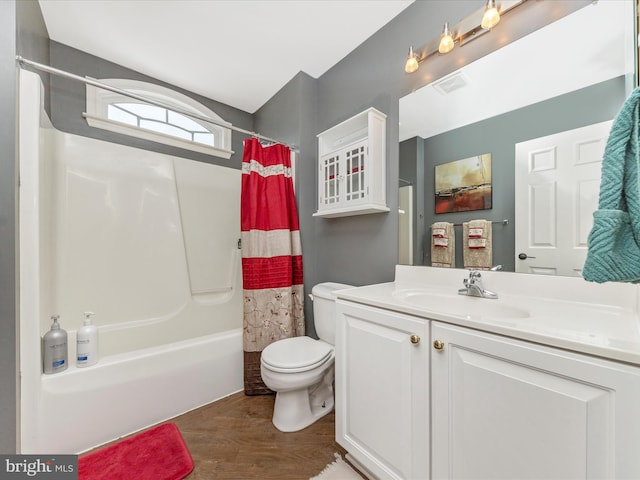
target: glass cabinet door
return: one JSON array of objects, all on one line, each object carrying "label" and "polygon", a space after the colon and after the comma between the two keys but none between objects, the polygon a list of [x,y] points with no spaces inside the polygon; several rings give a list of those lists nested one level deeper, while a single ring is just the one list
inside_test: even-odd
[{"label": "glass cabinet door", "polygon": [[339,180],[340,176],[339,167],[339,151],[337,153],[331,156],[323,158],[321,161],[321,171],[320,173],[322,181],[322,204],[327,205],[335,204],[339,202],[340,190],[340,184]]},{"label": "glass cabinet door", "polygon": [[321,158],[320,164],[321,194],[320,204],[324,206],[346,204],[356,201],[361,201],[366,198],[367,188],[365,173],[367,141],[354,144]]},{"label": "glass cabinet door", "polygon": [[352,146],[347,149],[345,153],[346,169],[345,180],[346,178],[346,202],[363,199],[366,193],[365,172],[366,143],[361,143]]}]

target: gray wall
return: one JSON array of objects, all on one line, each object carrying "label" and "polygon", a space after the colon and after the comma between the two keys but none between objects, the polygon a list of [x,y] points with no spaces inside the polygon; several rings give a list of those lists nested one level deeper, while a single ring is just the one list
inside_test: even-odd
[{"label": "gray wall", "polygon": [[[21,1],[17,3],[17,50],[18,54],[27,59],[35,61],[40,63],[49,64],[50,58],[49,38],[47,30],[39,5],[37,1]],[[44,102],[45,110],[50,114],[49,75],[45,73],[41,73],[41,77],[44,85],[45,100]]]},{"label": "gray wall", "polygon": [[[454,23],[483,4],[483,0],[430,0],[416,2],[390,22],[317,80],[305,75],[290,82],[261,108],[255,115],[256,130],[267,135],[289,141],[290,137],[299,147],[298,175],[296,192],[301,226],[305,289],[308,294],[316,283],[331,281],[359,285],[383,282],[393,280],[398,248],[397,190],[398,182],[398,100],[413,89],[428,83],[428,79],[421,75],[406,75],[403,68],[409,45],[421,45],[439,34],[445,19]],[[373,106],[387,115],[386,183],[387,203],[392,212],[330,219],[311,216],[317,211],[317,134],[369,108]],[[305,302],[305,313],[308,333],[313,336],[315,332],[310,302]]]},{"label": "gray wall", "polygon": [[[444,56],[435,56],[424,62],[417,73],[407,75],[403,69],[409,45],[418,47],[439,36],[444,22],[455,23],[486,4],[486,0],[417,0],[353,51],[316,81],[315,98],[303,98],[303,108],[295,106],[301,101],[298,90],[288,85],[259,111],[260,130],[266,134],[298,127],[281,116],[282,108],[271,109],[271,103],[296,110],[311,125],[315,118],[315,130],[300,131],[300,158],[315,165],[303,167],[308,174],[300,175],[297,192],[300,220],[303,227],[303,249],[306,292],[316,283],[330,281],[359,285],[392,281],[397,260],[398,240],[397,194],[399,161],[398,144],[399,98],[458,68],[461,62],[468,63],[500,47],[504,37],[497,35],[487,35]],[[317,209],[317,176],[315,170],[317,143],[315,135],[359,113],[372,106],[387,114],[386,187],[387,201],[391,212],[329,219],[311,216]],[[514,22],[518,25],[509,40],[514,40],[541,26],[539,17],[520,15],[520,22]],[[563,14],[587,5],[589,0],[569,0],[561,3],[566,9]],[[307,314],[307,325],[311,322],[311,315]],[[537,2],[531,2],[532,8],[537,8]]]},{"label": "gray wall", "polygon": [[[436,221],[461,223],[478,217],[494,221],[509,220],[509,226],[493,224],[493,245],[494,265],[501,264],[506,271],[515,271],[515,174],[514,147],[516,143],[608,120],[614,118],[625,99],[625,80],[623,76],[611,80],[457,129],[424,140],[425,182],[425,205],[426,229],[424,233],[428,237],[429,226]],[[472,212],[461,212],[434,215],[434,166],[484,153],[492,153],[492,176],[493,190],[492,209]],[[461,248],[456,248],[456,264],[459,268],[463,265]],[[456,227],[456,245],[462,245],[462,227]],[[428,257],[425,264],[431,264]]]},{"label": "gray wall", "polygon": [[[374,107],[387,114],[386,189],[390,212],[331,219],[313,218],[315,234],[312,245],[302,246],[307,250],[315,250],[314,263],[307,267],[313,269],[308,278],[312,284],[323,281],[337,281],[357,285],[392,281],[397,260],[398,237],[397,196],[399,160],[398,139],[399,98],[427,82],[428,68],[422,68],[419,74],[406,75],[403,68],[409,45],[421,45],[439,35],[445,20],[454,23],[483,4],[482,0],[462,0],[453,2],[445,0],[416,1],[336,65],[318,79],[318,102],[317,119],[318,133],[370,107]],[[303,188],[315,189],[316,176],[305,178]],[[312,211],[303,211],[301,215],[312,215],[315,205]]]},{"label": "gray wall", "polygon": [[0,453],[16,453],[17,411],[16,396],[18,387],[17,376],[17,296],[16,279],[17,259],[16,255],[17,217],[16,148],[15,141],[17,131],[16,122],[16,70],[15,66],[16,44],[16,3],[0,1],[0,110],[3,114],[0,123],[0,207],[0,332],[0,420]]}]

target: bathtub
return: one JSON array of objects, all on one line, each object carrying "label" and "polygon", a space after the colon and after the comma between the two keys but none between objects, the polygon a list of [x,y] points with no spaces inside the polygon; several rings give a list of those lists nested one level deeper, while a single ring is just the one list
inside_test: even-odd
[{"label": "bathtub", "polygon": [[241,388],[242,370],[241,329],[194,339],[107,357],[91,368],[77,368],[71,364],[68,370],[59,374],[43,376],[41,393],[36,417],[40,418],[37,437],[23,439],[23,445],[29,451],[24,453],[77,453],[170,418],[225,396]]},{"label": "bathtub", "polygon": [[[242,390],[242,305],[239,209],[241,171],[179,158],[61,132],[53,129],[42,107],[42,84],[36,74],[20,71],[19,139],[20,197],[20,453],[44,454],[82,452]],[[49,329],[52,314],[59,314],[61,326],[68,332],[69,368],[54,375],[42,375],[41,336]],[[92,311],[99,330],[99,363],[82,369],[75,366],[75,337],[85,311]]]}]

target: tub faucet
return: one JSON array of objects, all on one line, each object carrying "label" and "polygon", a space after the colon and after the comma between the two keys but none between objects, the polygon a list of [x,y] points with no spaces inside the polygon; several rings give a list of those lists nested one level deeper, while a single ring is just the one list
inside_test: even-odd
[{"label": "tub faucet", "polygon": [[484,298],[495,299],[499,296],[495,293],[484,289],[482,283],[480,271],[474,270],[469,271],[469,277],[464,279],[463,283],[465,287],[458,290],[458,294],[463,295],[479,297]]}]

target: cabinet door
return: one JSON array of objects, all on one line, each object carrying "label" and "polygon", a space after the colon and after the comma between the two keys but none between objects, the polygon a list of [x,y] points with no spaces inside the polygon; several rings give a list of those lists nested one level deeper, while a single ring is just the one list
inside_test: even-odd
[{"label": "cabinet door", "polygon": [[640,385],[639,368],[461,328],[432,322],[431,333],[434,344],[431,355],[432,369],[432,478],[517,479],[601,479],[640,478]]},{"label": "cabinet door", "polygon": [[409,316],[346,302],[338,301],[336,352],[336,439],[355,460],[379,479],[428,479],[429,448],[428,443],[428,368],[429,346],[427,322]]},{"label": "cabinet door", "polygon": [[341,152],[335,152],[331,154],[321,157],[319,163],[319,210],[338,207],[341,201],[340,174]]},{"label": "cabinet door", "polygon": [[345,198],[346,205],[361,203],[367,199],[368,189],[367,177],[369,168],[365,169],[367,161],[367,141],[363,141],[350,146],[343,152],[344,160],[344,174],[345,186],[344,190]]},{"label": "cabinet door", "polygon": [[368,177],[367,138],[324,156],[320,157],[319,168],[319,209],[323,210],[337,208],[341,208],[366,202],[368,193]]}]

